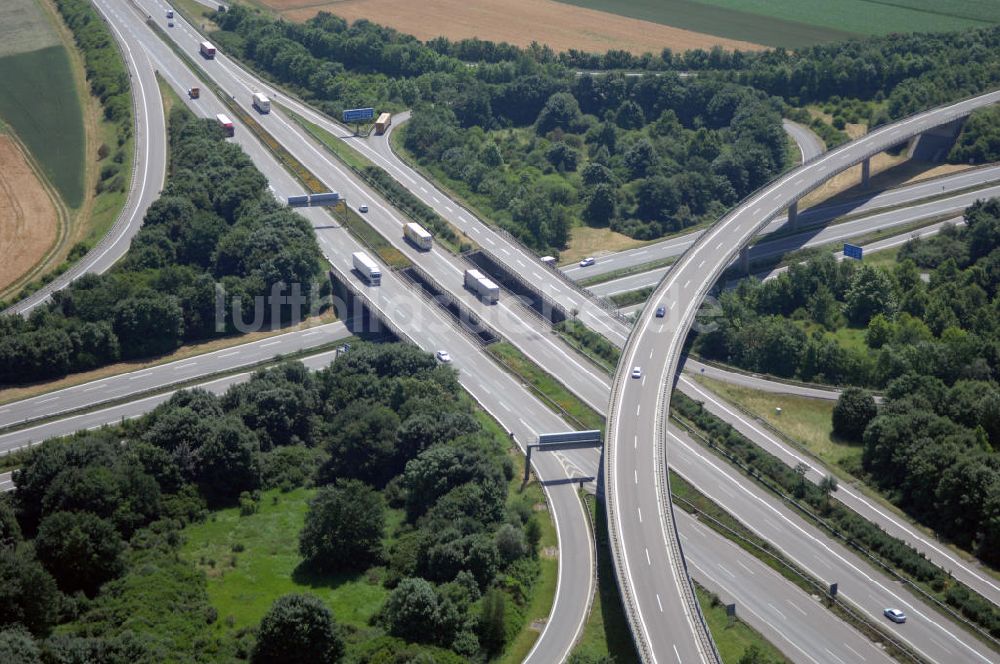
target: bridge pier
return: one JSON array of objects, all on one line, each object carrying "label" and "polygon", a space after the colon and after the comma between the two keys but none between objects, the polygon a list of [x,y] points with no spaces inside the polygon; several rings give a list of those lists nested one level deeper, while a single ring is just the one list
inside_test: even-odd
[{"label": "bridge pier", "polygon": [[867,189],[870,185],[870,158],[866,158],[862,163],[862,171],[861,182],[862,188]]},{"label": "bridge pier", "polygon": [[787,213],[787,221],[793,231],[798,231],[798,202],[794,201],[788,208]]},{"label": "bridge pier", "polygon": [[749,275],[749,247],[744,247],[740,250],[739,257],[739,267],[740,271],[748,275]]}]

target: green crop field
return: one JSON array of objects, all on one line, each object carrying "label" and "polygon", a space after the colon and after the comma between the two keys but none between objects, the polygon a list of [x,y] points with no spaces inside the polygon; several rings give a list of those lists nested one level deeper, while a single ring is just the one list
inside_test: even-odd
[{"label": "green crop field", "polygon": [[994,0],[840,0],[833,2],[826,0],[559,0],[564,3],[700,32],[772,46],[797,47],[858,36],[899,32],[958,30],[1000,23],[1000,13]]},{"label": "green crop field", "polygon": [[0,5],[0,57],[14,54],[27,52],[59,44],[58,35],[47,19],[41,7],[33,0],[4,0]]},{"label": "green crop field", "polygon": [[0,91],[0,116],[26,146],[69,207],[78,208],[84,199],[85,155],[85,137],[81,107],[67,52],[60,42],[58,34],[36,0],[3,0],[0,4]]}]

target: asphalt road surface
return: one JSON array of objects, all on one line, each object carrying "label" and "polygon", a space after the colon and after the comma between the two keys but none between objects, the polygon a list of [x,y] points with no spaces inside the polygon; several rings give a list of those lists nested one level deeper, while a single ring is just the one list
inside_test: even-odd
[{"label": "asphalt road surface", "polygon": [[[668,442],[666,422],[671,389],[685,339],[701,301],[729,263],[773,217],[833,175],[919,133],[964,116],[975,109],[1000,101],[1000,90],[887,125],[858,140],[817,157],[761,189],[710,229],[682,256],[659,286],[638,320],[623,353],[615,379],[608,416],[605,466],[610,534],[618,544],[615,550],[616,569],[634,634],[648,660],[666,658],[672,649],[685,661],[713,661],[703,647],[702,626],[682,613],[667,617],[668,630],[649,628],[665,595],[671,605],[690,606],[689,591],[681,578],[685,571],[674,526],[668,492],[664,490]],[[656,509],[658,518],[642,522],[632,510],[636,506]],[[646,365],[645,379],[631,378],[633,367]],[[654,319],[653,307],[667,307],[667,317]],[[919,648],[927,653],[938,648],[933,642],[923,642]],[[990,659],[976,651],[970,661]],[[944,648],[936,659],[949,660]]]},{"label": "asphalt road surface", "polygon": [[[1000,180],[1000,166],[992,165],[968,170],[836,203],[819,205],[799,212],[799,228],[806,231],[811,227],[826,224],[842,216],[868,214],[880,209],[909,206],[918,201],[968,189],[977,188]],[[575,264],[563,267],[562,272],[575,281],[619,270],[638,267],[653,262],[665,260],[683,253],[705,231],[695,231],[639,247],[596,257],[595,265],[583,268]],[[785,228],[787,220],[783,214],[773,219],[759,232],[760,237]],[[878,226],[874,223],[863,231],[875,230]]]}]

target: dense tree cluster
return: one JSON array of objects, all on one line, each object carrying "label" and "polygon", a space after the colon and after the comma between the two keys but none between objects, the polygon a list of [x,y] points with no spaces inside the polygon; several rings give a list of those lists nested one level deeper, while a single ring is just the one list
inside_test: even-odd
[{"label": "dense tree cluster", "polygon": [[1000,160],[1000,108],[992,106],[973,113],[966,121],[956,142],[948,156],[950,163],[977,164],[994,162]]},{"label": "dense tree cluster", "polygon": [[[58,631],[96,638],[95,649],[114,649],[132,626],[154,621],[158,626],[139,640],[137,661],[161,661],[164,654],[195,653],[220,637],[205,635],[206,615],[214,619],[200,572],[177,556],[180,524],[205,517],[208,509],[251,501],[261,489],[318,484],[299,538],[303,564],[322,574],[357,574],[378,566],[391,593],[373,628],[388,639],[379,641],[378,652],[402,654],[415,648],[467,657],[498,653],[524,620],[523,606],[538,573],[537,548],[540,530],[531,505],[506,493],[513,471],[504,440],[481,426],[451,370],[412,346],[357,343],[335,363],[313,374],[297,362],[258,372],[220,397],[200,389],[178,392],[147,415],[126,425],[47,442],[31,450],[16,475],[13,499],[0,499],[0,628],[16,624],[31,631],[43,651],[51,645],[46,637],[56,623],[67,623]],[[324,648],[334,662],[344,650],[340,632],[323,606],[309,597],[280,598],[261,624],[256,646],[244,648],[253,661],[318,661],[302,654]],[[406,514],[387,540],[386,511],[389,505]],[[158,605],[176,606],[175,624],[154,618]],[[225,650],[238,644],[214,643]]]},{"label": "dense tree cluster", "polygon": [[[142,226],[124,259],[104,275],[87,274],[53,295],[52,303],[36,308],[27,319],[15,315],[0,318],[0,384],[34,381],[98,367],[121,359],[135,359],[174,351],[181,343],[234,332],[233,300],[240,297],[247,325],[259,314],[259,323],[271,320],[271,307],[253,308],[254,296],[269,296],[274,283],[301,284],[302,295],[308,296],[320,267],[320,253],[309,224],[300,216],[279,204],[268,191],[266,180],[237,145],[227,143],[216,125],[177,108],[170,116],[171,173],[160,198],[149,207]],[[216,284],[225,287],[221,307]],[[279,315],[289,318],[291,306],[285,305]]]},{"label": "dense tree cluster", "polygon": [[[932,375],[950,386],[959,380],[996,381],[1000,358],[996,351],[1000,330],[1000,199],[978,202],[965,211],[966,229],[947,228],[937,237],[907,243],[900,252],[900,262],[892,271],[824,256],[791,267],[788,271],[763,283],[749,280],[720,297],[722,315],[714,320],[715,330],[699,336],[694,345],[700,353],[750,369],[812,381],[880,387],[907,373]],[[840,343],[842,333],[864,334],[863,346]],[[926,282],[920,275],[921,268],[930,271]]]},{"label": "dense tree cluster", "polygon": [[[476,41],[455,44],[439,39],[427,44],[364,20],[350,24],[325,12],[301,25],[276,21],[239,6],[218,16],[218,41],[333,113],[352,105],[417,108],[407,131],[406,147],[530,245],[545,252],[565,247],[571,226],[581,220],[644,238],[656,237],[714,216],[784,168],[786,139],[780,128],[779,104],[746,87],[713,78],[682,78],[673,73],[642,78],[619,75],[578,76],[544,49],[522,49]],[[482,57],[475,68],[467,66],[468,57]]]},{"label": "dense tree cluster", "polygon": [[[788,272],[765,283],[747,282],[721,298],[723,314],[716,329],[697,338],[696,347],[701,353],[750,369],[806,379],[886,388],[886,402],[877,412],[871,397],[856,389],[846,389],[832,415],[835,433],[865,445],[862,471],[910,513],[948,537],[995,563],[1000,549],[1000,389],[1000,198],[976,203],[965,211],[966,228],[948,230],[933,238],[910,242],[900,251],[900,263],[892,271],[823,257],[791,268]],[[864,332],[864,346],[842,344],[839,332]],[[929,270],[929,279],[921,278],[920,269]]]}]

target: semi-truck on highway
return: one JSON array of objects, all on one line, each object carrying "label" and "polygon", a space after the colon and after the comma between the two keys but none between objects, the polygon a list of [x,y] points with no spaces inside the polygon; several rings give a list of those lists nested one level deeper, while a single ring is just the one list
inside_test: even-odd
[{"label": "semi-truck on highway", "polygon": [[388,127],[391,125],[391,113],[385,112],[379,115],[375,123],[375,131],[376,135],[383,135]]},{"label": "semi-truck on highway", "polygon": [[376,286],[380,285],[381,277],[381,272],[377,264],[364,252],[354,252],[352,255],[354,269],[371,285]]},{"label": "semi-truck on highway", "polygon": [[261,93],[254,93],[252,96],[252,105],[260,114],[265,114],[270,112],[270,101],[268,97]]},{"label": "semi-truck on highway", "polygon": [[210,59],[214,59],[216,53],[216,49],[210,42],[204,41],[200,43],[200,53],[206,58]]},{"label": "semi-truck on highway", "polygon": [[432,235],[428,231],[418,224],[410,222],[404,225],[404,237],[419,249],[429,251],[432,247]]},{"label": "semi-truck on highway", "polygon": [[465,270],[464,286],[473,292],[484,302],[488,304],[494,304],[498,302],[500,289],[498,285],[489,279],[478,270],[474,269]]},{"label": "semi-truck on highway", "polygon": [[219,124],[222,128],[226,136],[230,137],[234,136],[234,130],[235,130],[233,121],[224,114],[217,114],[216,119]]}]

